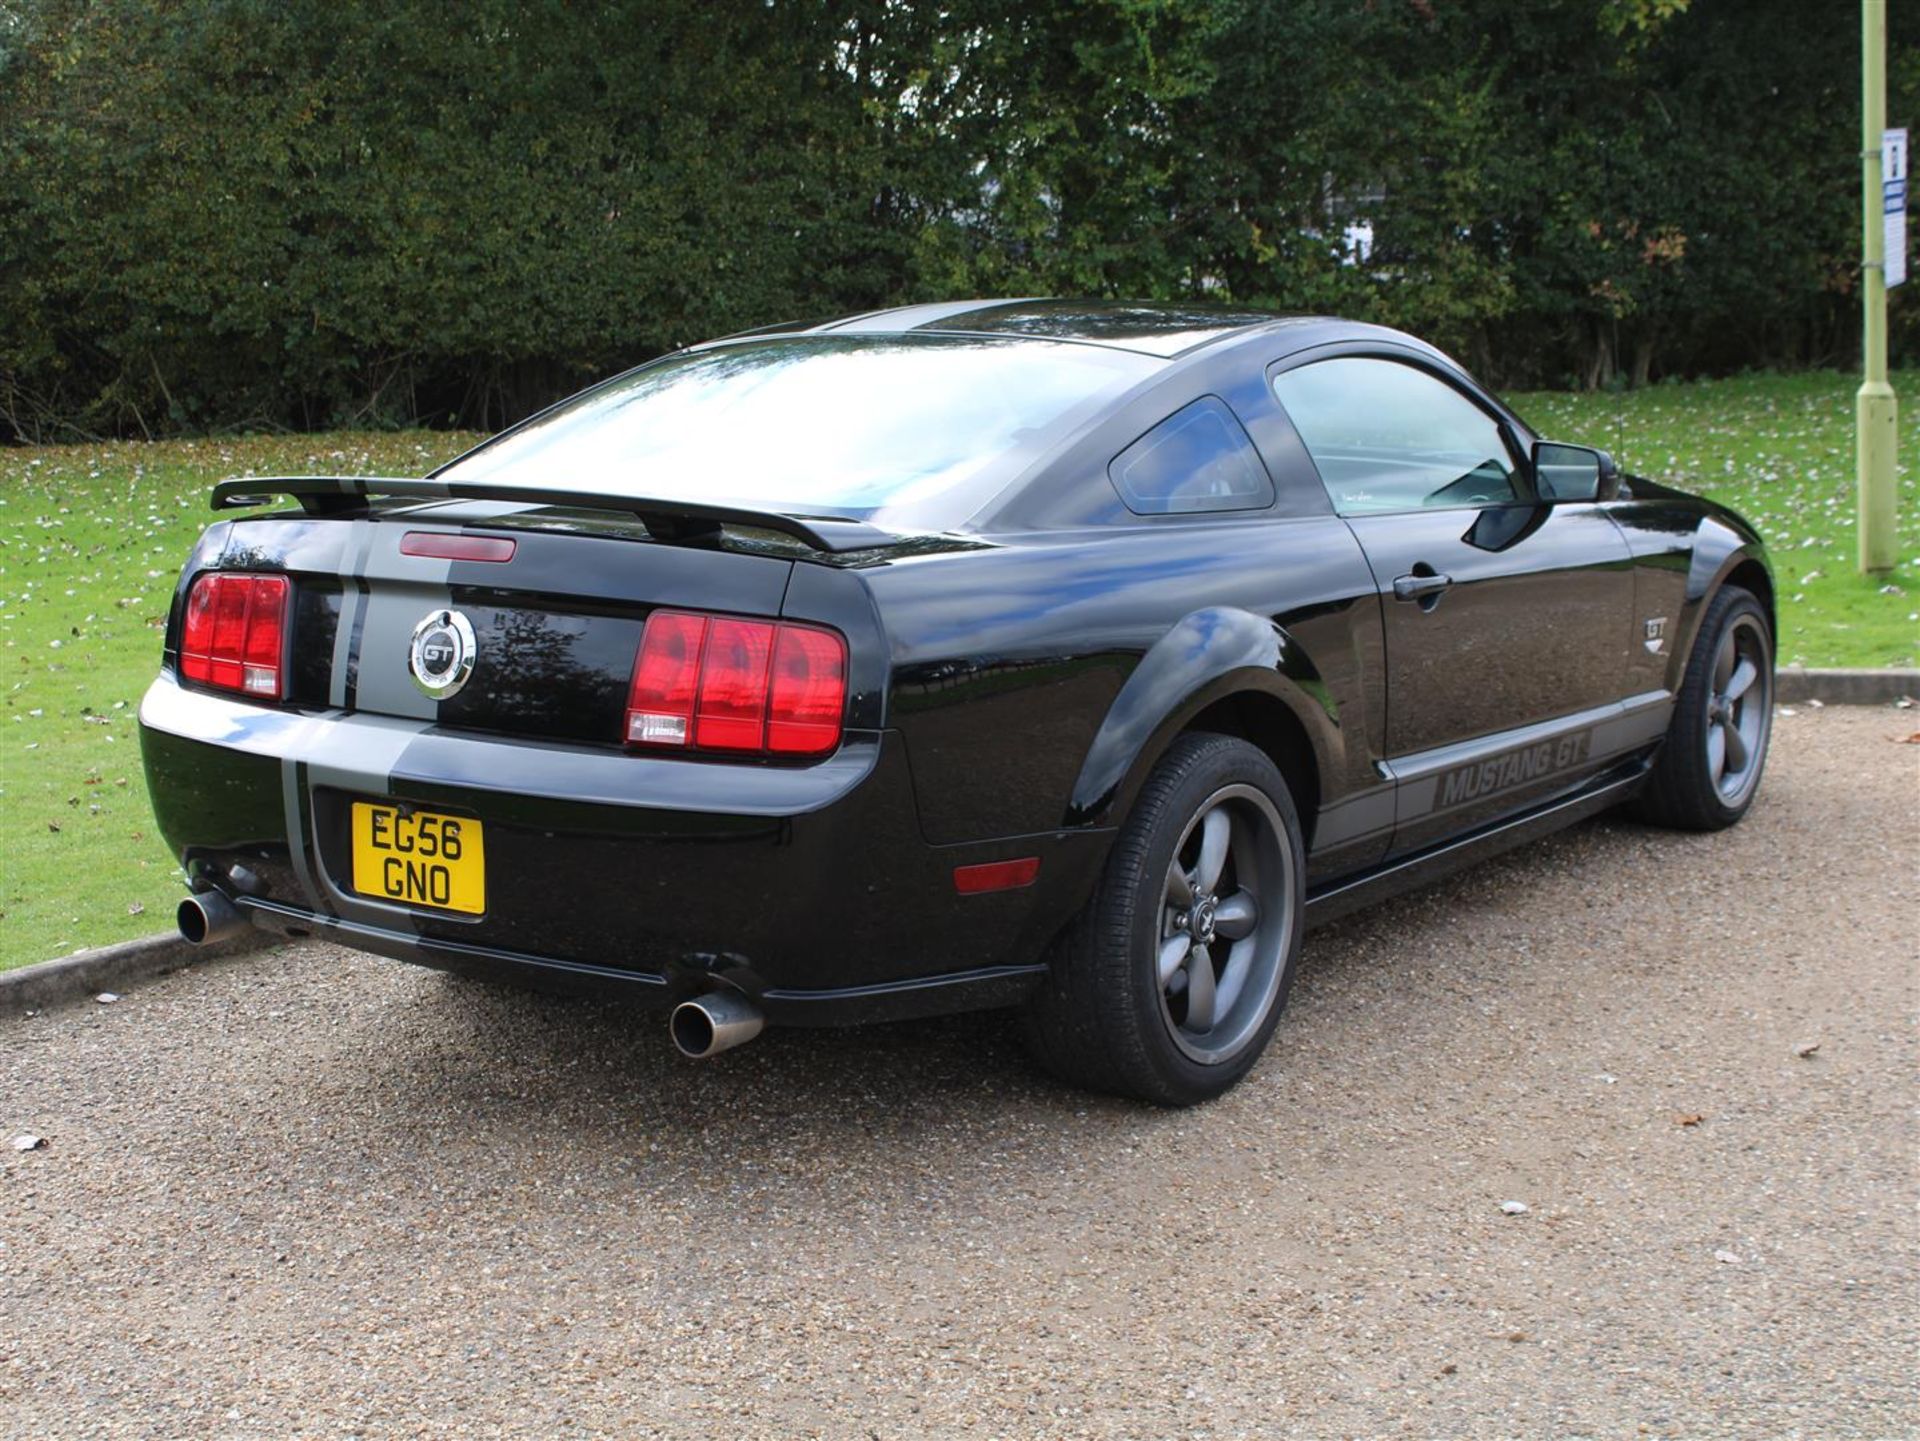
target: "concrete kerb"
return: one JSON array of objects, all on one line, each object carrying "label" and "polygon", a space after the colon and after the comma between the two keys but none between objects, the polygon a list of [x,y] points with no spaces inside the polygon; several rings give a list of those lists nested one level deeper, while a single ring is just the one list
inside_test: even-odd
[{"label": "concrete kerb", "polygon": [[1785,704],[1794,704],[1817,700],[1824,704],[1870,705],[1895,703],[1904,698],[1920,700],[1920,669],[1809,669],[1790,665],[1776,672],[1775,702]]},{"label": "concrete kerb", "polygon": [[255,930],[229,940],[197,947],[175,934],[155,935],[88,950],[0,973],[0,1017],[17,1016],[69,1003],[105,992],[118,990],[176,969],[252,952],[282,939],[268,932]]}]

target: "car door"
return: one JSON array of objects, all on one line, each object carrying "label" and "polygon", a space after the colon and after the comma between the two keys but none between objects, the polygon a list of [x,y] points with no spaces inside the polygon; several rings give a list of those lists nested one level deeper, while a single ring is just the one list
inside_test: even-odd
[{"label": "car door", "polygon": [[1610,731],[1626,681],[1634,599],[1631,556],[1616,526],[1594,500],[1543,501],[1507,422],[1461,381],[1411,357],[1348,353],[1282,368],[1272,377],[1276,396],[1294,423],[1337,511],[1360,541],[1381,596],[1387,676],[1386,763],[1396,782],[1394,854],[1420,849],[1567,789],[1606,761]]}]

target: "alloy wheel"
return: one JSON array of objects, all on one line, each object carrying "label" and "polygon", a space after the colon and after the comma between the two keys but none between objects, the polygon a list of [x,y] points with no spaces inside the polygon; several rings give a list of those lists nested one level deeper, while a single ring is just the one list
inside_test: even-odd
[{"label": "alloy wheel", "polygon": [[1724,805],[1740,806],[1758,780],[1771,722],[1772,669],[1766,632],[1760,622],[1752,615],[1741,615],[1725,630],[1716,652],[1708,701],[1704,744],[1709,778]]},{"label": "alloy wheel", "polygon": [[1214,792],[1189,819],[1168,868],[1160,914],[1156,959],[1161,1014],[1177,1047],[1191,1059],[1207,1065],[1230,1058],[1260,1030],[1281,988],[1298,888],[1284,826],[1270,799],[1255,787],[1237,783]]}]

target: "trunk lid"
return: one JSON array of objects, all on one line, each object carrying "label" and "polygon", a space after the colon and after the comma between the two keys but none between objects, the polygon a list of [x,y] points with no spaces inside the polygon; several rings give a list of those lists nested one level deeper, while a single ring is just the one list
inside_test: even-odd
[{"label": "trunk lid", "polygon": [[[767,617],[779,616],[799,543],[780,536],[673,543],[656,540],[641,520],[609,514],[574,514],[521,504],[465,501],[393,507],[327,517],[276,516],[245,519],[228,526],[218,557],[197,556],[198,566],[287,571],[295,578],[291,704],[427,721],[446,728],[619,745],[635,654],[647,614],[661,606]],[[488,551],[498,559],[449,558],[446,551]],[[439,674],[452,648],[463,675]],[[418,669],[442,687],[432,692],[415,678]]]}]

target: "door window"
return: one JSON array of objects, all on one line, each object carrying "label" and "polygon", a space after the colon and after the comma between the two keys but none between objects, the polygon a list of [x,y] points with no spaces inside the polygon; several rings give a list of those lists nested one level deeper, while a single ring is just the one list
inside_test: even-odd
[{"label": "door window", "polygon": [[1523,500],[1516,464],[1500,427],[1491,415],[1446,383],[1412,366],[1378,358],[1340,357],[1297,367],[1274,378],[1275,392],[1311,455],[1337,512],[1344,516],[1427,508],[1484,507]]}]

